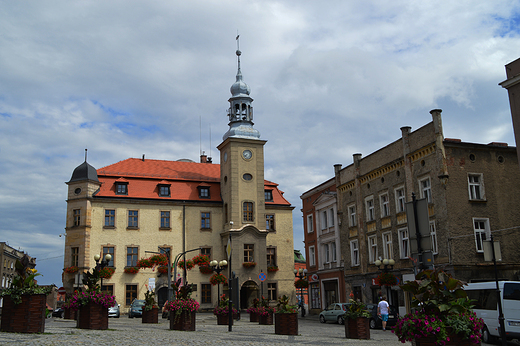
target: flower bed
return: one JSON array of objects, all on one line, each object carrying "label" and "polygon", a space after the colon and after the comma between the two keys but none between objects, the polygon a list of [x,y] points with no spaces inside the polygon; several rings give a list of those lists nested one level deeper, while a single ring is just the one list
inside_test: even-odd
[{"label": "flower bed", "polygon": [[202,266],[209,266],[210,260],[209,262],[209,257],[206,255],[200,254],[192,258],[192,260],[195,265]]},{"label": "flower bed", "polygon": [[213,273],[213,269],[211,267],[207,266],[201,266],[203,265],[199,266],[199,271],[203,274],[211,274]]},{"label": "flower bed", "polygon": [[68,274],[73,274],[78,272],[79,270],[80,269],[76,266],[72,266],[70,267],[64,268],[64,272]]},{"label": "flower bed", "polygon": [[297,288],[307,288],[309,285],[308,281],[303,279],[299,279],[295,281],[294,286]]},{"label": "flower bed", "polygon": [[279,270],[278,266],[268,266],[267,269],[268,272],[275,272]]},{"label": "flower bed", "polygon": [[178,264],[177,264],[179,268],[184,269],[186,265],[186,269],[188,270],[191,270],[195,265],[193,261],[189,259],[185,261],[183,260],[178,261]]},{"label": "flower bed", "polygon": [[158,269],[157,269],[160,274],[167,274],[168,271],[168,267],[166,266],[159,266]]},{"label": "flower bed", "polygon": [[137,267],[126,267],[125,266],[124,273],[129,274],[137,274],[139,272],[139,268]]},{"label": "flower bed", "polygon": [[243,267],[247,268],[251,268],[256,266],[256,262],[244,262],[242,263]]}]

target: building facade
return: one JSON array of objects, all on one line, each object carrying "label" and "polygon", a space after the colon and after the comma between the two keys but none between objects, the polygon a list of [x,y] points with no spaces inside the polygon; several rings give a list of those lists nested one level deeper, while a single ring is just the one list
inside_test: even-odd
[{"label": "building facade", "polygon": [[311,313],[318,313],[332,303],[343,302],[347,301],[343,268],[344,262],[341,255],[340,226],[338,215],[338,203],[335,178],[333,178],[306,192],[301,195],[304,226],[304,240],[306,249],[309,283],[310,309]]},{"label": "building facade", "polygon": [[388,295],[391,305],[405,306],[404,295],[396,285],[387,290],[379,286],[377,278],[383,268],[375,266],[376,260],[393,259],[396,264],[386,267],[402,283],[403,275],[412,274],[419,269],[412,251],[416,243],[407,219],[406,206],[412,199],[412,194],[426,201],[429,232],[422,250],[430,252],[435,268],[440,266],[453,273],[455,277],[467,281],[485,281],[494,280],[493,263],[484,261],[484,246],[491,232],[501,247],[502,260],[498,264],[499,278],[518,280],[520,271],[520,254],[516,250],[519,242],[520,216],[516,211],[520,206],[520,186],[517,182],[520,176],[515,148],[503,143],[490,143],[486,145],[463,142],[457,139],[445,139],[442,130],[441,110],[432,110],[433,121],[412,132],[409,126],[401,128],[401,138],[394,142],[363,158],[361,154],[353,154],[353,164],[343,168],[335,164],[335,181],[337,194],[338,218],[342,257],[344,262],[346,292],[354,292],[357,298],[367,303],[376,303],[381,295]]},{"label": "building facade", "polygon": [[[520,147],[520,58],[519,58],[505,66],[507,79],[499,84],[508,90],[512,120],[513,128],[515,136],[516,148]],[[520,162],[520,151],[517,152],[518,159]]]},{"label": "building facade", "polygon": [[[16,274],[15,267],[16,260],[21,260],[25,253],[24,251],[18,250],[10,246],[5,242],[0,242],[0,261],[3,265],[0,268],[0,276],[2,279],[1,288],[10,288],[12,281]],[[36,258],[29,257],[30,262],[29,265],[30,268],[34,268],[36,264]]]},{"label": "building facade", "polygon": [[[139,259],[150,257],[155,252],[170,252],[172,263],[177,254],[186,253],[186,258],[190,259],[200,253],[218,261],[225,259],[230,263],[223,273],[228,278],[229,267],[237,275],[240,289],[240,306],[246,309],[254,298],[260,298],[259,274],[267,272],[265,297],[274,300],[283,293],[295,299],[293,249],[292,206],[284,197],[277,184],[264,179],[264,157],[263,148],[266,142],[253,126],[253,109],[249,86],[243,81],[240,66],[240,53],[238,50],[238,70],[235,83],[231,87],[230,107],[228,111],[229,127],[219,147],[221,164],[214,164],[203,154],[199,163],[187,160],[173,161],[143,159],[127,159],[97,170],[85,162],[76,168],[68,185],[65,255],[65,268],[76,266],[80,268],[78,273],[63,273],[64,286],[69,293],[76,287],[81,287],[80,273],[95,266],[94,255],[111,253],[112,259],[108,265],[115,270],[111,278],[103,280],[103,289],[113,293],[122,307],[128,307],[134,299],[144,299],[147,284],[154,280],[160,305],[167,299],[167,275],[141,268],[137,274],[125,273],[124,268],[135,267]],[[227,293],[227,286],[217,287],[210,284],[211,274],[204,274],[195,268],[187,272],[186,282],[194,285],[193,297],[200,303],[203,310],[213,308],[218,300],[218,291]],[[278,266],[278,271],[267,271],[267,266]],[[177,278],[184,278],[181,270],[177,268]],[[229,242],[231,246],[231,255],[226,250]],[[256,264],[252,266],[243,266],[247,262]]]}]

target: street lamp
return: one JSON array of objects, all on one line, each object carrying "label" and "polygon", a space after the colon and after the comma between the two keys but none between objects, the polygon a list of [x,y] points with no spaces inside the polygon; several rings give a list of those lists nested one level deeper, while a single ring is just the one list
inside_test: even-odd
[{"label": "street lamp", "polygon": [[[386,259],[386,258],[381,261],[380,259],[376,260],[374,263],[378,268],[380,270],[385,273],[391,272],[389,271],[392,270],[394,265],[395,265],[395,261],[392,259]],[[389,303],[391,298],[389,292],[389,287],[390,286],[386,285],[387,289],[387,295]],[[382,265],[385,267],[381,268],[381,266]]]},{"label": "street lamp", "polygon": [[[218,274],[220,274],[224,269],[224,267],[228,264],[226,260],[222,260],[219,262],[215,261],[217,260],[212,260],[210,263],[211,268],[212,266],[212,270]],[[218,302],[220,302],[220,283],[217,284],[218,294]]]},{"label": "street lamp", "polygon": [[[111,255],[107,253],[103,261],[102,259],[100,263],[100,259],[102,257],[98,254],[97,253],[94,257],[96,264],[95,270],[99,273],[100,270],[108,266],[109,262],[111,261],[112,257]],[[103,279],[101,276],[101,291],[102,289],[103,283]]]},{"label": "street lamp", "polygon": [[[295,277],[300,279],[301,280],[306,277],[307,269],[299,268],[298,270],[294,269],[294,271]],[[303,293],[303,287],[300,287],[300,303],[302,311],[302,317],[305,317],[305,309]]]}]

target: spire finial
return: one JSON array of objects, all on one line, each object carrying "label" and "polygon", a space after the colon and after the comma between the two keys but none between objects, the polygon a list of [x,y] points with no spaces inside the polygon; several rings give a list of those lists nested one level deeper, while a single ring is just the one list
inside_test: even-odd
[{"label": "spire finial", "polygon": [[88,150],[86,147],[85,152],[85,162],[87,162],[87,150]]},{"label": "spire finial", "polygon": [[237,32],[237,37],[236,35],[237,47],[236,54],[238,58],[238,70],[237,77],[241,74],[240,71],[240,60],[241,52],[239,48],[239,38],[238,29]]}]

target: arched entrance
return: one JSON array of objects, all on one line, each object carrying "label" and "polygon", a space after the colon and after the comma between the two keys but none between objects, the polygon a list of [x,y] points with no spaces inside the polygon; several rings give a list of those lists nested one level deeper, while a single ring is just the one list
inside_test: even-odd
[{"label": "arched entrance", "polygon": [[168,288],[166,287],[162,287],[158,289],[156,294],[158,303],[158,306],[161,307],[163,306],[167,299],[168,292]]},{"label": "arched entrance", "polygon": [[260,298],[259,295],[259,291],[258,284],[251,280],[247,280],[242,286],[240,292],[240,305],[241,309],[246,309],[252,305],[252,301],[256,298]]}]

